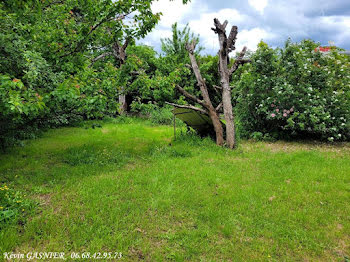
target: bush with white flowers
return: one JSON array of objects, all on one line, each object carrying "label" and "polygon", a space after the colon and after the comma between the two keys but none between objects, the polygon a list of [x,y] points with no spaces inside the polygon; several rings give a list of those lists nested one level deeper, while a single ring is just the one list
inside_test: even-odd
[{"label": "bush with white flowers", "polygon": [[234,90],[234,96],[236,103],[235,111],[238,118],[240,134],[245,137],[251,137],[254,132],[259,132],[268,137],[281,138],[290,138],[297,137],[328,140],[333,141],[350,141],[350,61],[348,57],[339,53],[334,46],[327,55],[314,50],[319,45],[309,40],[305,40],[299,43],[292,43],[289,39],[283,49],[273,49],[263,42],[259,44],[257,51],[251,57],[252,63],[241,68],[240,74],[237,74],[233,80]]}]

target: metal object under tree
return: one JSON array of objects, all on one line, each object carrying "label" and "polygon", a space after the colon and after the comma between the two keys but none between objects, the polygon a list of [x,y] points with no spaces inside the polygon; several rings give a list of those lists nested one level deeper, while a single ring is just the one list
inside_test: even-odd
[{"label": "metal object under tree", "polygon": [[[215,133],[213,124],[208,114],[205,114],[198,111],[186,108],[178,108],[174,107],[173,111],[174,117],[174,136],[176,139],[176,134],[175,117],[181,120],[188,126],[192,128],[202,137],[209,136],[215,138]],[[222,123],[224,127],[226,127],[222,119],[221,121]]]}]

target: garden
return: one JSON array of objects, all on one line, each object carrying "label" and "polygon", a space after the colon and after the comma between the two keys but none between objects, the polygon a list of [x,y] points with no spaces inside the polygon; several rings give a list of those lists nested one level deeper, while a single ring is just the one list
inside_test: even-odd
[{"label": "garden", "polygon": [[[172,36],[160,40],[161,52],[138,42],[152,31],[161,18],[161,14],[152,11],[152,1],[137,0],[121,1],[94,0],[82,1],[18,1],[0,2],[0,260],[50,260],[56,251],[68,260],[183,261],[348,261],[350,257],[350,58],[336,46],[321,49],[319,43],[309,39],[294,42],[287,38],[283,46],[275,48],[261,41],[255,50],[235,50],[240,35],[236,26],[228,27],[225,17],[213,20],[213,34],[219,38],[219,55],[204,55],[199,35],[194,34],[188,25],[182,28],[175,22],[172,26]],[[206,135],[198,133],[173,115],[174,108],[183,108],[207,117],[212,131]]]}]

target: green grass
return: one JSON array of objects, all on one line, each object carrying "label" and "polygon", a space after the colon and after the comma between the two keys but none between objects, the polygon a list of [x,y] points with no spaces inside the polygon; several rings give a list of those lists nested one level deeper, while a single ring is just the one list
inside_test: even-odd
[{"label": "green grass", "polygon": [[172,128],[168,126],[152,126],[147,121],[135,119],[126,119],[118,122],[100,123],[103,128],[62,128],[48,131],[41,139],[26,141],[24,147],[12,149],[9,153],[0,156],[0,180],[11,188],[21,192],[38,204],[23,225],[9,225],[0,232],[0,251],[23,253],[37,251],[54,251],[65,252],[69,257],[71,252],[122,252],[124,261],[146,260],[155,261],[173,260],[178,261],[349,261],[350,249],[350,145],[307,144],[279,142],[273,143],[242,141],[238,149],[233,151],[218,147],[210,140],[183,135],[176,141],[172,141]]}]

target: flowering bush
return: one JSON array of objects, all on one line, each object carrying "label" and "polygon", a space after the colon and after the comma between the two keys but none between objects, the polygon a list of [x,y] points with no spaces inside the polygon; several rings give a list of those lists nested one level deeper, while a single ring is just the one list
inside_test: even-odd
[{"label": "flowering bush", "polygon": [[323,54],[314,49],[319,45],[311,41],[305,40],[299,43],[288,41],[283,49],[272,49],[262,42],[258,45],[258,50],[252,56],[252,63],[241,69],[241,80],[235,79],[236,91],[236,112],[240,120],[240,134],[249,138],[253,132],[260,132],[278,138],[299,137],[321,139],[327,139],[331,141],[341,141],[350,140],[350,62],[347,56],[339,54],[335,47],[327,54]]}]

